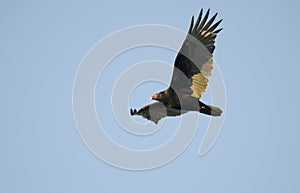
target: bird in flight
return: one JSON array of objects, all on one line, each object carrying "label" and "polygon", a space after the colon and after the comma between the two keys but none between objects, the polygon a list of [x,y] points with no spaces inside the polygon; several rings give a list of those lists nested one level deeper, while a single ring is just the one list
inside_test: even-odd
[{"label": "bird in flight", "polygon": [[201,96],[205,91],[208,84],[208,77],[212,74],[213,54],[215,47],[214,43],[217,35],[222,29],[222,28],[217,29],[222,20],[214,22],[217,16],[217,12],[209,19],[210,8],[209,8],[203,18],[203,9],[201,9],[197,20],[194,25],[194,16],[192,17],[190,26],[185,40],[175,60],[173,74],[169,88],[161,92],[155,94],[149,99],[158,101],[157,102],[147,105],[138,110],[134,109],[130,109],[130,115],[139,115],[147,119],[152,121],[156,124],[163,118],[169,116],[177,116],[191,111],[195,111],[201,113],[212,116],[220,116],[222,112],[221,108],[206,104],[200,101]]}]

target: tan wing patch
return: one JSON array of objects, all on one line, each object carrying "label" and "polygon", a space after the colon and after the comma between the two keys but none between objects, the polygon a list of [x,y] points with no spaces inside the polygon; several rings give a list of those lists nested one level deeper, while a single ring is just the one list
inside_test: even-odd
[{"label": "tan wing patch", "polygon": [[201,94],[204,93],[208,84],[208,80],[207,77],[211,75],[212,69],[213,60],[211,57],[202,67],[200,71],[200,73],[196,74],[191,77],[192,86],[190,87],[193,91],[192,96],[197,98],[201,98]]},{"label": "tan wing patch", "polygon": [[201,33],[202,36],[207,37],[211,34],[213,33],[211,32],[206,31],[208,30],[200,30],[199,33]]}]

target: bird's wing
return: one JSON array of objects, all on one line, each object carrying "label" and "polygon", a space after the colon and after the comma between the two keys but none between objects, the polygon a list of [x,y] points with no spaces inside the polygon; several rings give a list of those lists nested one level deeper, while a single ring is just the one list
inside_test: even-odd
[{"label": "bird's wing", "polygon": [[208,19],[210,10],[208,10],[203,18],[203,9],[201,9],[200,13],[197,20],[194,25],[194,15],[192,18],[189,30],[186,38],[182,46],[180,51],[177,56],[175,61],[173,74],[171,82],[170,87],[177,92],[183,92],[188,94],[197,98],[201,98],[201,94],[205,92],[208,82],[207,77],[211,75],[213,62],[212,55],[215,48],[215,40],[218,32],[219,32],[223,29],[216,29],[222,20],[214,23],[217,16],[217,13]]},{"label": "bird's wing", "polygon": [[157,124],[159,120],[167,116],[173,116],[180,115],[181,113],[181,111],[179,110],[168,108],[165,107],[163,103],[159,102],[155,102],[155,103],[147,105],[143,107],[137,111],[136,109],[130,109],[130,113],[133,117],[133,115],[138,115],[142,116],[147,119],[152,121],[156,124]]}]

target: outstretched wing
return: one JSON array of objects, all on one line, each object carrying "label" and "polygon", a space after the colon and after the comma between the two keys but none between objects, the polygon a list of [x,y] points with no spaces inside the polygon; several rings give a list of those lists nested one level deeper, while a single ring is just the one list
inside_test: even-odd
[{"label": "outstretched wing", "polygon": [[155,103],[147,105],[143,107],[137,111],[136,109],[130,109],[130,113],[133,117],[133,115],[138,115],[142,116],[147,119],[152,121],[156,124],[157,124],[159,120],[167,116],[176,116],[186,112],[182,112],[179,110],[171,108],[166,108],[163,103],[159,102],[155,102]]},{"label": "outstretched wing", "polygon": [[201,98],[201,94],[204,93],[208,84],[208,80],[207,77],[211,75],[213,61],[212,57],[215,47],[214,43],[218,32],[219,32],[223,29],[216,29],[222,20],[215,23],[214,22],[217,16],[217,13],[208,19],[210,10],[208,10],[202,19],[203,12],[202,8],[196,22],[194,26],[194,15],[192,18],[189,30],[186,38],[179,53],[178,54],[175,61],[173,75],[171,82],[170,87],[177,92],[188,94],[197,98]]}]

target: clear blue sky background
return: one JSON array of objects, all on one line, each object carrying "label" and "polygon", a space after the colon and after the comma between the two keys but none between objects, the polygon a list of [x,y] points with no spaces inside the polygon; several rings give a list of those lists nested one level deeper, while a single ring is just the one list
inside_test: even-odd
[{"label": "clear blue sky background", "polygon": [[[265,193],[300,192],[299,177],[300,150],[299,99],[299,57],[300,3],[295,0],[277,1],[265,0],[242,1],[238,0],[220,1],[215,0],[183,1],[160,0],[144,1],[53,1],[1,1],[0,6],[0,75],[1,101],[0,116],[0,192],[37,192],[101,192],[106,193],[129,192],[135,193],[171,192],[176,193],[189,192],[222,193]],[[72,112],[72,88],[77,68],[87,51],[98,41],[115,30],[133,25],[149,23],[170,25],[184,30],[188,28],[191,15],[195,15],[203,7],[219,13],[219,17],[224,19],[223,25],[224,29],[218,38],[215,56],[223,74],[226,86],[228,107],[223,129],[218,141],[212,150],[204,157],[197,157],[198,147],[204,132],[200,128],[188,149],[178,158],[164,167],[143,172],[135,172],[117,169],[102,162],[89,151],[81,140],[74,123]],[[144,48],[139,52],[139,59],[153,59],[142,50],[160,54],[157,50]],[[161,57],[170,63],[176,54],[165,51],[166,55],[156,55],[155,60]],[[125,143],[134,137],[120,137],[116,131],[109,131],[115,139]],[[134,54],[129,53],[123,60],[129,65],[136,60]],[[165,139],[157,137],[152,143],[148,146],[160,144]],[[136,138],[137,142],[129,145],[142,144],[142,140]],[[124,62],[120,59],[115,61],[115,65]],[[107,125],[111,118],[108,112]],[[148,99],[135,106],[148,102]],[[114,71],[107,70],[108,75]],[[148,144],[151,140],[144,139]],[[97,108],[102,105],[99,101]]]}]

